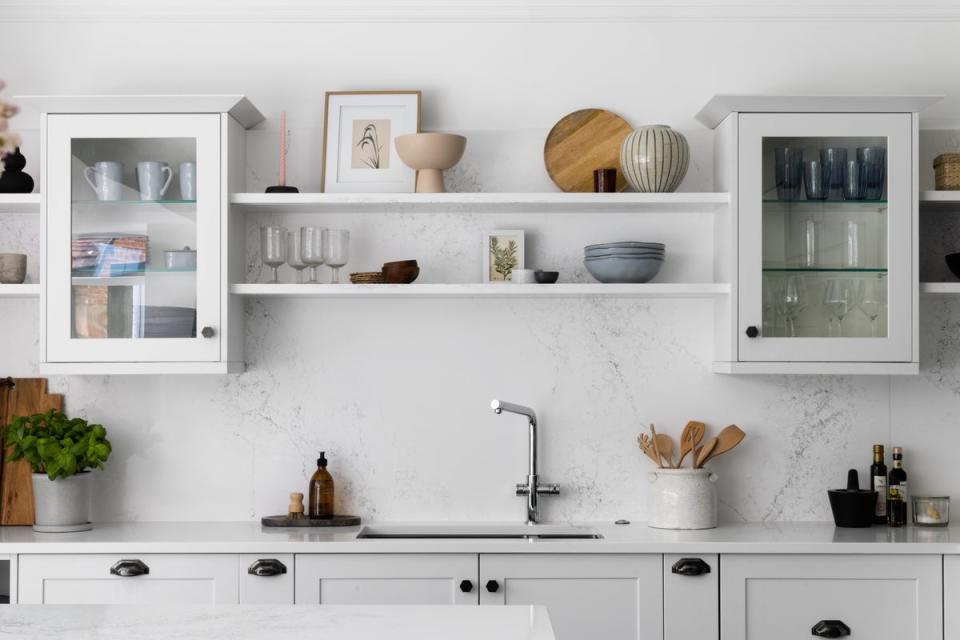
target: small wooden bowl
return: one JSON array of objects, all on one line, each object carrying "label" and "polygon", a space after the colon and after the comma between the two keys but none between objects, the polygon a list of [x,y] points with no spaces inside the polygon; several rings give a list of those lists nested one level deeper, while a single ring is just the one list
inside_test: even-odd
[{"label": "small wooden bowl", "polygon": [[420,270],[415,261],[412,260],[413,264],[397,263],[386,263],[383,267],[383,272],[386,283],[397,284],[408,284],[414,282],[419,275]]}]

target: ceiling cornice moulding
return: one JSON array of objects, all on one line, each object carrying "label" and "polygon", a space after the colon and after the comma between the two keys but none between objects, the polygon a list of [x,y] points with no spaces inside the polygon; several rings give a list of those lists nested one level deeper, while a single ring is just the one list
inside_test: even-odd
[{"label": "ceiling cornice moulding", "polygon": [[150,0],[0,0],[0,22],[207,22],[228,23],[287,22],[348,23],[381,22],[509,23],[622,22],[713,22],[842,21],[927,22],[960,21],[960,3],[955,0],[914,4],[907,2],[871,2],[867,0],[838,0],[833,3],[794,1],[706,2],[624,0],[564,2],[537,0],[510,2],[484,2],[476,0],[449,0],[442,2],[395,0],[391,2],[302,0],[169,0],[161,2]]}]

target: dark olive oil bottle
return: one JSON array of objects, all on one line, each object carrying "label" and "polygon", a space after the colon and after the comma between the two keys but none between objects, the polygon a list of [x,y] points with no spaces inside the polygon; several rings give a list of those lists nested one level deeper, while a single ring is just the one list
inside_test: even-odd
[{"label": "dark olive oil bottle", "polygon": [[902,450],[899,446],[892,449],[893,467],[889,474],[888,486],[887,510],[888,526],[893,527],[901,527],[907,524],[908,499],[907,476],[902,464]]},{"label": "dark olive oil bottle", "polygon": [[317,461],[318,468],[311,478],[309,488],[309,503],[308,508],[309,518],[330,519],[334,514],[334,481],[331,475],[327,470],[327,460],[325,456],[325,452],[321,452],[320,457]]},{"label": "dark olive oil bottle", "polygon": [[873,520],[874,524],[887,524],[887,512],[886,508],[887,496],[887,468],[884,462],[884,446],[876,443],[873,447],[873,463],[870,469],[871,485],[871,490],[876,491],[877,494]]}]

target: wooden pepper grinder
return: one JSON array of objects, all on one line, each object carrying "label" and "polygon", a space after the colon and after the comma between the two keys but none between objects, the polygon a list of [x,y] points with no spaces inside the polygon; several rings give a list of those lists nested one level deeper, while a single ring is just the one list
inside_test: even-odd
[{"label": "wooden pepper grinder", "polygon": [[302,493],[296,492],[294,493],[290,493],[290,503],[288,507],[288,518],[293,519],[304,519],[304,506],[303,502],[304,494]]}]

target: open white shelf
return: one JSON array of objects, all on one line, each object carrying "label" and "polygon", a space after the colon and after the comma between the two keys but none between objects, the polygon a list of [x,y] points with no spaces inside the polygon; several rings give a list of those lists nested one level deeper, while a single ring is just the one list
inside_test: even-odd
[{"label": "open white shelf", "polygon": [[960,282],[922,282],[920,285],[920,292],[927,294],[960,294]]},{"label": "open white shelf", "polygon": [[0,213],[39,213],[40,209],[40,199],[41,197],[39,193],[25,194],[16,194],[0,193]]},{"label": "open white shelf", "polygon": [[35,283],[29,283],[25,284],[0,284],[0,299],[33,298],[39,298],[40,294],[40,285]]},{"label": "open white shelf", "polygon": [[557,193],[380,193],[358,194],[323,193],[272,194],[260,193],[235,193],[231,195],[232,211],[241,212],[254,210],[287,213],[358,212],[393,212],[399,210],[406,212],[445,212],[462,211],[484,213],[512,212],[531,213],[616,213],[711,212],[723,209],[730,203],[729,193]]},{"label": "open white shelf", "polygon": [[960,211],[960,191],[932,191],[922,191],[920,195],[920,208],[926,210],[955,210]]},{"label": "open white shelf", "polygon": [[656,283],[634,284],[570,283],[546,284],[358,284],[290,284],[246,283],[231,285],[231,293],[246,296],[300,298],[565,298],[588,297],[632,297],[699,298],[721,296],[729,293],[729,283]]}]

